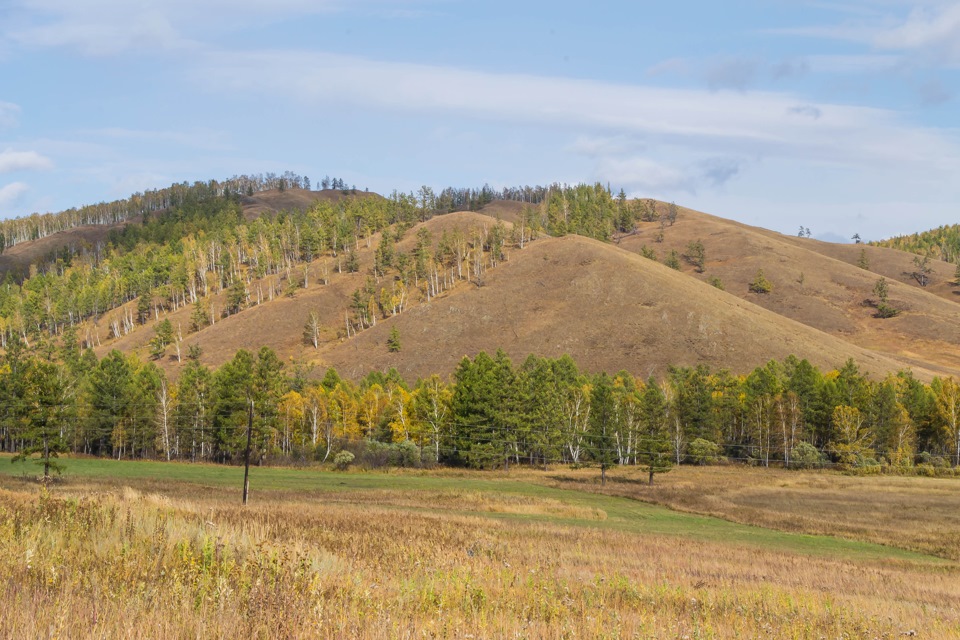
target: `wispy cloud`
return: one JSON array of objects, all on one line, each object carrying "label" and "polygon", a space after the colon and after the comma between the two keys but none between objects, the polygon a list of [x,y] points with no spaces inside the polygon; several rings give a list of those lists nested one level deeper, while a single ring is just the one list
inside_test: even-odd
[{"label": "wispy cloud", "polygon": [[193,50],[203,47],[211,35],[227,33],[252,26],[327,13],[364,10],[397,16],[430,0],[140,0],[133,2],[126,0],[10,0],[7,19],[0,29],[2,38],[24,47],[63,47],[93,56],[115,55],[126,51]]},{"label": "wispy cloud", "polygon": [[48,158],[34,151],[14,151],[9,149],[0,152],[0,173],[4,173],[27,170],[45,170],[53,168],[53,162]]},{"label": "wispy cloud", "polygon": [[239,91],[249,96],[282,93],[314,105],[346,104],[402,112],[454,114],[497,121],[561,127],[566,131],[595,135],[632,136],[646,141],[684,146],[705,155],[773,155],[848,166],[900,166],[906,159],[905,154],[930,170],[956,170],[960,161],[960,143],[942,132],[913,125],[889,110],[845,105],[805,102],[804,113],[820,117],[797,117],[798,98],[792,94],[773,92],[716,92],[600,82],[545,76],[488,73],[456,68],[371,60],[357,57],[314,52],[274,51],[268,52],[209,54],[195,70],[197,82],[213,91]]},{"label": "wispy cloud", "polygon": [[960,3],[951,3],[934,9],[922,7],[914,9],[904,23],[893,28],[879,29],[872,35],[872,44],[883,49],[919,52],[945,64],[960,66]]},{"label": "wispy cloud", "polygon": [[760,63],[756,58],[741,56],[722,56],[709,61],[703,73],[705,79],[710,89],[714,90],[725,89],[732,89],[743,91],[752,86],[760,72]]},{"label": "wispy cloud", "polygon": [[940,1],[899,3],[913,5],[907,16],[890,12],[897,7],[887,7],[884,13],[878,14],[876,10],[855,20],[839,24],[810,26],[771,30],[771,33],[848,41],[867,45],[877,51],[898,52],[908,56],[915,63],[960,67],[960,3]]},{"label": "wispy cloud", "polygon": [[683,192],[693,194],[704,188],[719,188],[739,174],[744,164],[741,159],[730,157],[712,157],[687,165],[677,165],[652,159],[644,156],[630,156],[626,157],[609,157],[601,159],[596,169],[598,177],[604,181],[610,181],[636,193],[659,194]]},{"label": "wispy cloud", "polygon": [[25,183],[19,182],[14,182],[1,187],[0,188],[0,207],[9,207],[15,204],[29,188]]}]

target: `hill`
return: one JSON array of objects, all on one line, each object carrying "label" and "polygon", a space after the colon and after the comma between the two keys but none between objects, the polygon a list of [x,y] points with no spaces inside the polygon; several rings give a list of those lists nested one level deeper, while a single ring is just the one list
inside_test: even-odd
[{"label": "hill", "polygon": [[[7,272],[26,273],[31,265],[48,259],[56,253],[65,251],[74,254],[107,242],[112,231],[119,230],[130,224],[141,223],[143,215],[134,215],[115,223],[81,225],[34,239],[19,242],[0,253],[0,275]],[[302,211],[319,202],[339,202],[346,199],[365,198],[381,198],[376,194],[351,190],[329,189],[314,191],[303,189],[268,189],[240,197],[240,203],[245,221],[251,221],[263,215],[283,211]],[[162,217],[170,211],[165,208],[150,212],[151,216]]]},{"label": "hill", "polygon": [[[567,353],[587,371],[615,371],[623,369],[644,377],[664,374],[668,365],[693,366],[699,364],[745,372],[770,360],[793,354],[830,369],[853,357],[865,371],[877,374],[903,367],[904,362],[856,346],[786,318],[614,246],[577,236],[541,239],[522,251],[514,251],[507,263],[490,273],[483,287],[463,287],[430,304],[420,306],[321,353],[322,359],[350,377],[395,366],[405,376],[414,377],[436,372],[451,372],[461,357],[502,348],[517,361],[533,353],[554,358]],[[396,326],[404,344],[400,353],[389,353],[385,345],[388,333]]]},{"label": "hill", "polygon": [[[183,337],[178,359],[169,348],[160,364],[175,376],[189,347],[200,347],[205,364],[221,365],[240,348],[272,347],[284,360],[316,365],[318,372],[332,365],[351,377],[395,367],[408,377],[451,372],[463,356],[503,348],[517,361],[531,354],[556,357],[568,352],[587,371],[625,369],[643,377],[663,374],[669,365],[704,365],[744,373],[772,359],[796,354],[823,368],[834,368],[850,357],[874,375],[909,366],[923,378],[960,373],[960,316],[947,262],[930,261],[928,286],[919,287],[913,254],[876,246],[832,244],[780,234],[651,200],[634,203],[644,212],[630,234],[615,234],[612,243],[572,235],[529,242],[531,224],[556,214],[557,198],[542,203],[524,222],[522,244],[511,224],[529,204],[497,199],[478,211],[443,214],[414,225],[422,212],[413,201],[388,201],[375,194],[339,190],[267,189],[240,198],[243,225],[270,212],[307,210],[317,203],[347,202],[346,207],[327,207],[333,218],[296,216],[256,223],[255,238],[238,226],[223,245],[212,235],[191,256],[210,256],[211,295],[202,301],[207,319],[196,332],[185,290],[163,293],[163,280],[150,286],[153,303],[143,307],[144,297],[127,297],[124,307],[101,313],[80,335],[102,355],[113,348],[146,356],[157,322],[168,319]],[[8,251],[10,259],[25,259],[69,242],[101,242],[111,228],[137,222],[134,218],[114,226],[80,227],[16,245]],[[603,232],[604,224],[623,224],[623,204],[592,188],[576,204],[577,223]],[[881,276],[889,280],[889,305],[900,312],[895,318],[877,318],[874,287]],[[773,286],[769,293],[752,293],[750,285],[761,270]],[[402,351],[391,354],[384,345],[394,327],[402,335]],[[590,206],[601,206],[607,223],[589,220]],[[703,249],[702,269],[692,255],[695,243]],[[312,336],[304,339],[309,318]],[[188,278],[199,262],[180,277]]]},{"label": "hill", "polygon": [[[784,235],[680,207],[676,223],[663,227],[658,223],[640,223],[637,233],[620,239],[620,248],[639,253],[645,249],[662,262],[675,250],[680,257],[681,271],[704,282],[717,278],[727,292],[780,315],[869,350],[886,354],[915,366],[955,370],[960,368],[960,306],[949,282],[954,268],[945,262],[930,261],[931,284],[921,288],[912,275],[917,269],[913,254],[886,248],[861,245],[840,245]],[[896,318],[876,319],[874,286],[881,276],[889,280],[890,304],[902,312]],[[705,260],[703,274],[682,257],[697,240],[704,246]],[[749,286],[761,269],[774,288],[767,294],[752,293]],[[868,268],[858,267],[863,252]]]},{"label": "hill", "polygon": [[[502,348],[517,361],[533,354],[556,357],[568,352],[587,371],[626,369],[640,376],[662,375],[669,365],[694,366],[699,363],[744,373],[770,360],[794,354],[828,370],[852,358],[875,376],[910,365],[923,377],[956,371],[952,367],[891,354],[884,355],[765,308],[751,300],[721,290],[617,246],[577,236],[539,239],[523,250],[511,250],[508,261],[487,273],[482,285],[464,281],[428,303],[412,295],[407,310],[345,340],[344,321],[353,293],[363,286],[372,265],[379,234],[358,249],[359,272],[338,274],[330,257],[311,265],[314,284],[264,302],[186,337],[183,349],[199,343],[206,363],[220,365],[239,348],[256,349],[266,344],[287,361],[293,359],[313,363],[321,369],[331,365],[351,378],[394,367],[409,378],[453,371],[461,357]],[[422,229],[436,238],[458,231],[468,236],[473,229],[490,229],[491,219],[479,214],[463,212],[436,217],[409,230],[397,246],[407,252]],[[103,345],[101,349],[143,350],[153,333],[142,329]],[[313,311],[323,328],[319,350],[303,341],[304,323]],[[392,328],[399,330],[403,346],[399,353],[389,353],[385,344]],[[186,327],[190,310],[185,308],[170,316],[173,321]],[[328,274],[328,285],[316,284],[324,271]],[[168,358],[164,364],[174,373],[177,365]]]}]

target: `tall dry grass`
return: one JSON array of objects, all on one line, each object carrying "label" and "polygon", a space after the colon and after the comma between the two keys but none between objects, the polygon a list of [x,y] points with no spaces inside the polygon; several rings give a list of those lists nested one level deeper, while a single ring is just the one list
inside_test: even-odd
[{"label": "tall dry grass", "polygon": [[738,546],[632,534],[588,527],[566,526],[457,514],[458,509],[477,510],[477,496],[452,494],[444,504],[396,504],[388,494],[352,503],[346,495],[333,502],[290,494],[263,495],[259,504],[244,508],[234,504],[235,496],[211,489],[174,488],[174,497],[97,485],[50,493],[21,482],[8,482],[0,492],[0,636],[14,638],[207,638],[211,637],[426,638],[708,638],[765,637],[788,638],[894,637],[912,630],[927,638],[960,638],[960,571],[953,567],[821,559]]}]

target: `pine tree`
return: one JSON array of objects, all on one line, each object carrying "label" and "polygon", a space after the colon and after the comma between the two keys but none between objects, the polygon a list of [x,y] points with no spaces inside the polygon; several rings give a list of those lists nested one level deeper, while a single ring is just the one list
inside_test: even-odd
[{"label": "pine tree", "polygon": [[399,352],[401,349],[400,335],[398,329],[395,327],[393,327],[390,332],[387,342],[388,352]]},{"label": "pine tree", "polygon": [[751,292],[761,294],[766,294],[772,291],[773,287],[772,283],[764,277],[763,269],[759,269],[755,277],[754,281],[750,284],[749,289]]},{"label": "pine tree", "polygon": [[614,434],[617,428],[616,413],[612,381],[607,373],[601,373],[594,381],[590,396],[590,406],[588,440],[591,457],[599,466],[601,470],[601,484],[606,484],[606,470],[615,463],[615,447]]}]

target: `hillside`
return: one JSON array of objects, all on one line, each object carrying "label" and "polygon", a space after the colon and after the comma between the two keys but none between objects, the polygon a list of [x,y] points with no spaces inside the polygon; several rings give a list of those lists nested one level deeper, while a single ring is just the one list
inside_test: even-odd
[{"label": "hillside", "polygon": [[[877,374],[903,367],[903,362],[871,352],[788,319],[616,247],[577,236],[539,240],[522,251],[513,251],[509,262],[491,272],[483,287],[462,288],[428,305],[422,305],[321,353],[322,359],[350,377],[395,366],[405,377],[452,371],[461,357],[502,347],[516,361],[531,353],[555,358],[567,352],[587,371],[613,371],[624,369],[641,376],[662,375],[669,365],[695,366],[699,364],[745,372],[770,360],[793,354],[829,369],[852,357],[867,371]],[[389,353],[384,344],[392,327],[399,329],[403,345],[401,353]]]},{"label": "hillside", "polygon": [[[503,348],[517,361],[531,354],[555,357],[568,352],[587,371],[626,369],[640,376],[661,375],[669,365],[706,365],[742,373],[768,361],[795,354],[829,370],[851,357],[873,375],[909,366],[922,377],[960,373],[960,317],[949,264],[931,261],[929,287],[916,284],[912,254],[876,246],[837,245],[784,235],[679,207],[674,223],[638,222],[636,231],[606,243],[577,236],[542,237],[521,249],[510,239],[512,223],[527,204],[497,199],[479,211],[438,215],[390,236],[391,250],[409,266],[425,237],[444,289],[427,304],[425,283],[408,270],[406,287],[401,287],[396,264],[377,267],[382,234],[366,232],[355,222],[341,233],[340,249],[290,263],[280,256],[273,267],[245,280],[246,301],[240,311],[223,318],[230,304],[226,284],[204,302],[213,325],[191,332],[192,304],[171,305],[146,322],[111,331],[123,313],[133,318],[136,298],[119,310],[103,312],[79,337],[96,345],[99,356],[114,348],[147,356],[157,321],[167,319],[182,333],[181,358],[191,346],[200,346],[204,363],[219,366],[241,348],[271,347],[285,360],[315,365],[318,372],[332,365],[351,377],[395,367],[408,377],[451,372],[462,356]],[[243,219],[250,221],[269,212],[306,210],[316,203],[350,200],[357,216],[371,208],[358,199],[375,198],[378,206],[391,204],[375,194],[331,190],[273,189],[242,197]],[[48,252],[59,243],[102,241],[111,226],[73,229],[12,247],[10,259]],[[876,319],[874,286],[881,275],[889,281],[889,304],[901,312],[896,318]],[[671,251],[682,257],[699,240],[705,252],[703,273],[682,258],[679,271],[663,266]],[[383,306],[383,297],[398,291],[405,288],[402,314],[396,315]],[[749,286],[761,269],[774,287],[768,294],[751,293]],[[312,232],[310,219],[301,217],[289,229],[291,241]],[[183,366],[170,347],[160,363],[173,376]],[[384,344],[392,328],[401,332],[403,349],[390,354]],[[488,244],[494,236],[501,238],[505,260],[498,267]],[[310,314],[315,317],[317,349],[304,334]],[[488,269],[479,283],[468,272],[478,258]],[[451,237],[461,244],[458,269],[453,268]],[[643,202],[648,212],[665,211],[668,205]],[[356,271],[346,268],[348,256],[356,257]],[[377,318],[359,316],[377,306]]]},{"label": "hillside", "polygon": [[[342,259],[326,257],[309,264],[309,287],[292,289],[292,295],[280,294],[240,313],[224,318],[196,333],[185,336],[183,352],[196,343],[203,349],[203,362],[216,366],[230,359],[237,349],[258,350],[262,345],[272,348],[286,361],[293,359],[320,364],[322,351],[315,350],[304,338],[304,327],[310,312],[317,312],[322,328],[321,335],[322,347],[338,344],[344,332],[344,317],[350,304],[352,293],[365,285],[374,262],[374,252],[382,234],[373,234],[368,240],[358,244],[359,269],[356,273],[338,272],[337,265]],[[407,232],[397,246],[399,250],[410,252],[419,229],[426,228],[438,239],[446,232],[460,231],[467,234],[472,229],[488,228],[493,225],[489,217],[469,212],[461,212],[433,218]],[[145,350],[153,332],[151,323],[115,340],[104,340],[97,351],[101,355],[114,348],[124,351]],[[190,321],[191,307],[185,307],[167,316],[175,326],[180,325],[185,333]],[[276,276],[270,276],[251,285],[265,290],[280,283]],[[175,376],[178,367],[174,359],[166,358],[160,363]],[[224,309],[225,294],[212,296],[212,305],[217,309]],[[100,336],[108,335],[109,314],[98,323]],[[412,295],[408,304],[412,307],[420,303],[420,296]],[[381,278],[380,286],[388,286],[392,278]],[[475,286],[463,281],[460,286],[465,288]],[[325,276],[329,284],[320,284]]]},{"label": "hillside", "polygon": [[[681,257],[682,272],[705,282],[718,277],[728,293],[756,304],[772,312],[864,348],[893,356],[915,367],[933,366],[951,370],[960,369],[960,307],[951,285],[953,266],[931,260],[931,285],[921,288],[911,275],[916,269],[912,254],[886,248],[861,245],[840,245],[787,236],[682,208],[675,224],[663,229],[663,242],[656,241],[661,228],[658,223],[641,223],[637,234],[620,239],[619,247],[629,251],[652,250],[661,262],[672,250],[685,255],[691,242],[701,241],[705,250],[705,270],[701,275]],[[889,281],[890,305],[902,311],[896,318],[875,319],[873,288],[881,275]],[[761,268],[774,289],[767,294],[750,293],[749,286]],[[864,250],[869,269],[856,266]]]},{"label": "hillside", "polygon": [[[316,273],[326,265],[331,283],[300,289],[225,319],[186,338],[184,349],[197,342],[204,349],[203,361],[216,366],[230,358],[236,349],[270,346],[286,361],[293,359],[314,363],[321,369],[331,365],[352,378],[394,366],[407,377],[451,372],[462,356],[503,348],[517,361],[531,353],[555,357],[568,352],[586,371],[625,369],[642,376],[661,375],[669,365],[705,365],[745,372],[770,360],[794,354],[829,370],[851,357],[875,376],[908,365],[906,359],[881,355],[799,323],[616,246],[576,236],[540,239],[523,250],[511,250],[508,261],[488,273],[481,287],[466,281],[427,304],[414,297],[406,312],[386,320],[348,340],[343,339],[343,322],[352,292],[362,286],[372,265],[376,236],[359,248],[360,272],[338,274],[329,258],[310,266]],[[450,232],[490,226],[489,217],[463,212],[436,217],[408,231],[398,247],[409,251],[419,229],[427,229],[435,238]],[[318,313],[324,329],[320,349],[315,350],[303,340],[304,323],[311,310]],[[153,332],[140,329],[101,348],[143,349]],[[400,332],[403,348],[399,353],[387,352],[385,339],[394,326]],[[923,377],[954,370],[910,361]],[[170,317],[186,326],[190,309],[183,309]],[[176,364],[169,358],[163,363],[175,373]]]},{"label": "hillside", "polygon": [[328,189],[316,191],[301,189],[287,189],[282,191],[275,189],[260,192],[250,196],[242,196],[241,201],[245,219],[249,221],[254,219],[265,213],[296,210],[304,210],[318,202],[338,202],[344,199],[362,197],[381,198],[378,194],[350,190]]}]

